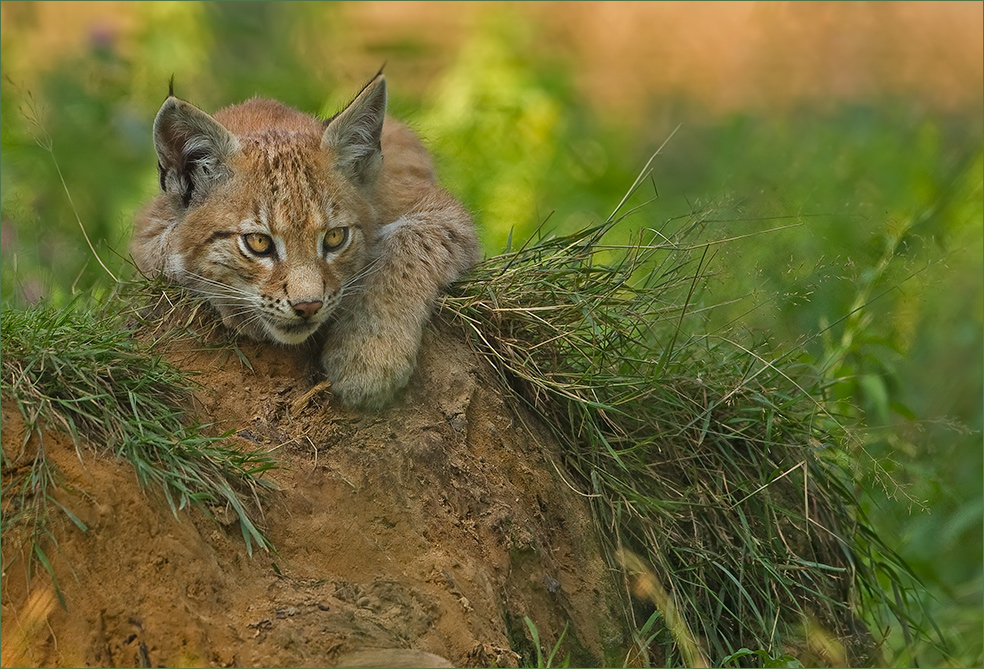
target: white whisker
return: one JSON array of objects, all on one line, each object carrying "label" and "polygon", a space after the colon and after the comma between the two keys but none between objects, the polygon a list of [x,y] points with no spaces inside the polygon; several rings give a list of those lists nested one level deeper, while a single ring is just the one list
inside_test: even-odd
[{"label": "white whisker", "polygon": [[358,282],[362,279],[374,273],[380,269],[384,263],[384,259],[383,256],[377,256],[358,272],[351,277],[348,278],[343,284],[343,288],[347,288]]},{"label": "white whisker", "polygon": [[[191,285],[187,284],[191,289],[209,297],[214,296],[219,297],[238,298],[236,297],[255,300],[256,296],[253,292],[247,291],[201,275],[188,270],[181,271],[194,280]],[[215,292],[205,291],[205,287],[219,289]]]}]

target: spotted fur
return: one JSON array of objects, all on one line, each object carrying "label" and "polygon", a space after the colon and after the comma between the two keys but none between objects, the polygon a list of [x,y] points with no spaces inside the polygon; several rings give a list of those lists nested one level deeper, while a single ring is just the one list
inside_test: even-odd
[{"label": "spotted fur", "polygon": [[253,99],[210,115],[170,94],[153,124],[161,192],[137,217],[131,251],[140,270],[147,275],[161,274],[204,295],[231,329],[256,339],[296,346],[318,333],[325,340],[320,361],[336,395],[349,406],[380,407],[409,381],[424,328],[439,293],[474,264],[480,251],[471,219],[462,206],[437,184],[428,153],[409,129],[385,116],[386,92],[384,76],[378,74],[348,107],[325,123],[272,100]]}]

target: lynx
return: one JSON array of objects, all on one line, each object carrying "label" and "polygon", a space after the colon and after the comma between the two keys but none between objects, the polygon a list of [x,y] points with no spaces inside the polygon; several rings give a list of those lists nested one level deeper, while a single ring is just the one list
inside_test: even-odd
[{"label": "lynx", "polygon": [[210,115],[170,93],[154,121],[154,140],[158,158],[160,193],[137,217],[131,251],[139,270],[147,275],[161,275],[200,294],[213,305],[228,328],[252,338],[293,346],[318,336],[321,363],[333,393],[348,407],[379,408],[407,383],[414,367],[424,328],[440,293],[478,260],[479,248],[473,223],[463,206],[437,185],[431,158],[411,130],[386,116],[386,82],[380,73],[338,114],[324,122],[275,101],[255,98]]}]

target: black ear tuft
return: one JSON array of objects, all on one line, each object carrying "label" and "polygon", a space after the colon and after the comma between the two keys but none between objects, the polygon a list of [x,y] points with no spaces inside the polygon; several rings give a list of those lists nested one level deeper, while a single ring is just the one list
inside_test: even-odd
[{"label": "black ear tuft", "polygon": [[169,80],[169,84],[168,97],[174,97],[174,75],[173,72]]}]

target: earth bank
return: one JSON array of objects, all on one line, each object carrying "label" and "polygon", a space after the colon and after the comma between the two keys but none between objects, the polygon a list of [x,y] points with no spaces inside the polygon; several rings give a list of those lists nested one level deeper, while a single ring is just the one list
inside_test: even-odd
[{"label": "earth bank", "polygon": [[5,656],[41,666],[229,666],[438,665],[443,658],[455,666],[513,666],[537,663],[524,616],[532,621],[547,652],[567,627],[559,660],[569,653],[572,666],[623,664],[627,637],[617,616],[617,587],[605,564],[587,503],[566,478],[557,445],[532,417],[509,401],[493,369],[448,325],[435,325],[427,334],[416,373],[405,393],[387,410],[373,416],[341,408],[318,382],[308,352],[240,342],[248,367],[231,349],[172,346],[167,358],[196,375],[199,419],[244,449],[272,450],[279,467],[266,475],[278,488],[263,499],[264,527],[276,550],[247,552],[235,515],[224,509],[182,510],[175,519],[161,495],[140,488],[131,466],[74,446],[69,437],[49,429],[23,447],[23,424],[14,402],[3,399],[3,448],[14,467],[27,463],[41,446],[64,477],[58,499],[86,525],[85,532],[60,514],[53,524],[58,545],[47,550],[67,606],[50,605],[46,625],[30,621],[31,597],[50,590],[48,574],[41,568],[28,573],[22,544],[4,541],[2,604]]}]

